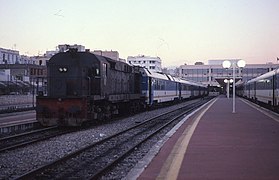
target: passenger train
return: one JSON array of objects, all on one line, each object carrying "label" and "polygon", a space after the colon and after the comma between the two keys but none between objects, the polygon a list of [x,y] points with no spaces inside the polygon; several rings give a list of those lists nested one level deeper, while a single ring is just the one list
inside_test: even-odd
[{"label": "passenger train", "polygon": [[132,66],[124,62],[113,60],[109,58],[93,54],[89,52],[78,52],[74,49],[70,49],[69,51],[56,54],[50,59],[47,65],[47,87],[48,93],[45,97],[42,93],[36,100],[36,119],[44,126],[64,125],[67,126],[80,126],[83,122],[109,119],[113,116],[127,111],[132,112],[137,112],[160,103],[176,101],[204,96],[208,95],[207,86],[197,83],[176,78],[166,74],[154,72],[142,67],[136,66]]},{"label": "passenger train", "polygon": [[236,92],[237,94],[257,103],[260,103],[278,112],[279,112],[279,69],[274,69],[276,70],[271,71],[260,76],[250,80],[245,83],[241,84],[237,87]]}]

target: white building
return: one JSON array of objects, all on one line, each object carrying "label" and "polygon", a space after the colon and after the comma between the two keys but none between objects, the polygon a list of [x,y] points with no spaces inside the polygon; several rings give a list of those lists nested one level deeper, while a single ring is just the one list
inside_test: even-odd
[{"label": "white building", "polygon": [[32,57],[24,55],[20,55],[20,64],[36,64],[36,61],[34,57]]},{"label": "white building", "polygon": [[10,81],[10,69],[0,69],[0,81]]},{"label": "white building", "polygon": [[[179,76],[185,79],[203,83],[212,86],[223,86],[224,84],[224,79],[232,79],[233,77],[233,70],[232,68],[226,69],[222,66],[223,61],[228,60],[232,62],[236,62],[240,59],[224,59],[222,60],[210,60],[208,61],[208,65],[181,65],[180,68],[179,72]],[[247,81],[253,78],[261,75],[274,69],[278,67],[278,65],[276,64],[245,64],[247,65],[243,68],[236,68],[235,74],[236,76],[236,81]]]},{"label": "white building", "polygon": [[128,56],[127,61],[128,63],[132,65],[144,67],[150,70],[151,70],[155,71],[160,72],[162,71],[161,64],[161,59],[158,57],[153,57],[141,55],[137,55],[139,56]]},{"label": "white building", "polygon": [[38,65],[42,66],[46,66],[46,65],[49,60],[51,56],[48,56],[45,55],[41,56],[36,56],[32,57],[35,59],[35,64]]},{"label": "white building", "polygon": [[70,49],[77,49],[79,53],[80,52],[84,52],[85,50],[85,46],[81,45],[73,44],[75,45],[64,44],[62,45],[58,45],[59,52],[65,52]]},{"label": "white building", "polygon": [[21,63],[19,62],[20,60],[19,55],[19,51],[13,50],[8,49],[0,48],[0,64],[10,64]]},{"label": "white building", "polygon": [[49,57],[49,58],[58,53],[59,52],[58,49],[56,50],[46,51],[46,54],[45,52],[44,57]]}]

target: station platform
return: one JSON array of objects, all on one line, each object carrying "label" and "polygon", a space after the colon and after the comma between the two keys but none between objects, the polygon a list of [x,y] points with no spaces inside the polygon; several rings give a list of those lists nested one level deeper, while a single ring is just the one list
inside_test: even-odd
[{"label": "station platform", "polygon": [[150,163],[144,166],[137,176],[132,177],[131,173],[129,178],[142,180],[153,179],[164,179],[168,180],[175,179],[193,179],[197,180],[212,179],[271,179],[279,179],[279,116],[252,103],[241,98],[236,98],[236,112],[232,114],[232,98],[228,99],[224,96],[219,96],[206,105],[188,118],[164,144],[160,148],[157,153],[150,161]]},{"label": "station platform", "polygon": [[21,131],[34,128],[34,127],[38,127],[39,125],[38,121],[36,119],[36,115],[34,110],[30,110],[32,111],[17,112],[5,114],[0,114],[0,137],[3,135],[10,133]]}]

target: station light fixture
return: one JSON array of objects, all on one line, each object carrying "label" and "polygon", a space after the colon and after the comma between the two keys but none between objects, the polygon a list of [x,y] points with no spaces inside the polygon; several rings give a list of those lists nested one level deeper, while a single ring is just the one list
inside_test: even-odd
[{"label": "station light fixture", "polygon": [[[233,80],[232,78],[233,86],[233,109],[232,113],[235,113],[235,82],[236,84],[235,79],[235,69],[236,67],[241,68],[245,67],[246,63],[244,60],[238,60],[236,64],[235,62],[237,61],[233,61],[231,62],[227,60],[225,62],[224,60],[222,64],[223,68],[229,69],[232,65],[233,71]],[[232,81],[230,80],[229,80],[230,82]],[[227,81],[228,83],[228,80]]]},{"label": "station light fixture", "polygon": [[223,67],[227,69],[230,68],[231,64],[231,62],[227,60],[225,62],[224,60],[222,64],[223,66]]}]

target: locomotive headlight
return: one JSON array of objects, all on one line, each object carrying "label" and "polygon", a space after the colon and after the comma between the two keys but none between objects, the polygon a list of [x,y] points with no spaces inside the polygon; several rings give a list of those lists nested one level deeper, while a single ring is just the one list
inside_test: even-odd
[{"label": "locomotive headlight", "polygon": [[61,67],[57,70],[59,70],[59,72],[64,73],[62,72],[67,72],[68,69],[65,67]]}]

